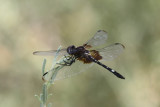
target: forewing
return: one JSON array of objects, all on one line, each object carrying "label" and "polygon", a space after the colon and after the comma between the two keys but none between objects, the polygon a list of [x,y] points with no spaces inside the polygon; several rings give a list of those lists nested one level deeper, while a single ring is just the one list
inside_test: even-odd
[{"label": "forewing", "polygon": [[[54,56],[57,51],[58,50],[52,50],[48,51],[36,51],[32,53],[35,55],[48,56]],[[64,55],[68,53],[67,52],[66,49],[61,49],[59,53],[60,55]]]},{"label": "forewing", "polygon": [[102,57],[102,59],[107,61],[112,60],[118,56],[122,53],[125,47],[123,47],[125,46],[119,43],[115,43],[115,44],[110,45],[106,47],[99,49],[96,50],[99,51],[99,52]]},{"label": "forewing", "polygon": [[107,40],[107,32],[103,30],[98,30],[100,31],[97,31],[95,35],[87,42],[84,44],[85,48],[89,48],[94,47],[105,44]]}]

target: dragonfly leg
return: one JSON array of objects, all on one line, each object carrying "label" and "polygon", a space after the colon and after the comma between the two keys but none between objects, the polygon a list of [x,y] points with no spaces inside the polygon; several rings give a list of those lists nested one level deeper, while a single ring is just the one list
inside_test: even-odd
[{"label": "dragonfly leg", "polygon": [[61,64],[63,63],[58,63],[56,64],[67,66],[71,66],[73,62],[74,64],[75,60],[75,57],[71,56],[67,57],[66,54],[64,57],[66,58],[62,61],[65,63]]}]

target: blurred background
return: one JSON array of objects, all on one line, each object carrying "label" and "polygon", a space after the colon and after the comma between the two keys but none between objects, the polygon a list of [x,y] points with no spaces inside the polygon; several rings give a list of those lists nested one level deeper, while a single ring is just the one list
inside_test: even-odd
[{"label": "blurred background", "polygon": [[[106,30],[108,33],[108,45],[117,42],[122,43],[126,48],[123,54],[115,60],[104,63],[119,72],[127,78],[123,80],[117,78],[106,70],[96,65],[93,66],[88,72],[84,72],[72,78],[58,81],[50,88],[50,92],[54,94],[49,101],[53,103],[53,107],[160,107],[160,53],[160,1],[158,0],[93,0],[37,0],[0,0],[0,107],[38,107],[40,102],[33,96],[36,94],[40,94],[42,90],[41,89],[43,82],[41,79],[41,70],[43,59],[47,57],[47,69],[49,69],[51,65],[53,57],[34,56],[32,53],[37,50],[48,50],[57,49],[61,44],[64,48],[72,44],[81,45],[93,36],[98,29]],[[105,74],[98,71],[105,71]]]}]

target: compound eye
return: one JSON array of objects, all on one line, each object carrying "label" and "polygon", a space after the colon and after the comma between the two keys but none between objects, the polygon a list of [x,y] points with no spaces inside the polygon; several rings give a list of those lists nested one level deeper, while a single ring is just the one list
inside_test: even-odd
[{"label": "compound eye", "polygon": [[74,45],[70,48],[75,49],[75,46]]}]

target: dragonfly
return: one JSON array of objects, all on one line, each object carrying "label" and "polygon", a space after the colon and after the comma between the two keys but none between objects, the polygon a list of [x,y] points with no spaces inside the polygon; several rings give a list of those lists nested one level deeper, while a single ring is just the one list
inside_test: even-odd
[{"label": "dragonfly", "polygon": [[[60,50],[60,54],[64,56],[69,56],[69,58],[67,57],[66,59],[70,61],[64,61],[64,65],[67,66],[71,66],[78,61],[84,65],[88,65],[93,63],[97,64],[106,69],[117,77],[121,79],[125,79],[126,78],[119,73],[101,62],[102,61],[107,61],[112,60],[121,54],[125,48],[125,46],[120,43],[115,43],[108,46],[105,45],[107,41],[108,36],[106,31],[102,30],[98,30],[92,38],[82,45],[77,47],[74,45],[69,46],[66,48]],[[36,51],[32,53],[35,55],[46,55],[53,56],[58,51],[56,50],[52,50],[48,51]],[[70,75],[70,73],[67,73],[67,75]],[[103,46],[102,48],[97,48],[100,47]],[[80,73],[78,72],[74,72],[76,73]],[[72,74],[74,74],[74,73],[73,71]],[[62,70],[61,72],[63,72]]]}]

